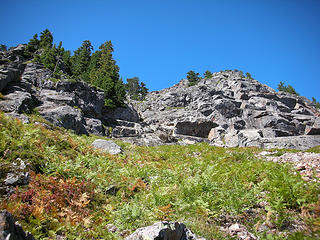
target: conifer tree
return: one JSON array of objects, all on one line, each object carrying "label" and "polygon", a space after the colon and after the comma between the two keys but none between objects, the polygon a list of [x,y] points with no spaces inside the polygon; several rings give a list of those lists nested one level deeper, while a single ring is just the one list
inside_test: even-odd
[{"label": "conifer tree", "polygon": [[246,76],[248,79],[253,79],[250,73],[248,72],[247,71]]},{"label": "conifer tree", "polygon": [[74,76],[79,76],[87,71],[88,67],[90,62],[91,52],[93,49],[93,48],[90,41],[89,40],[85,40],[79,48],[74,52],[74,56],[72,58],[72,72]]},{"label": "conifer tree", "polygon": [[197,84],[200,79],[199,77],[199,73],[196,73],[192,70],[190,70],[187,74],[187,78],[189,82],[189,86],[193,86]]},{"label": "conifer tree", "polygon": [[41,31],[39,46],[40,44],[40,48],[51,48],[53,43],[53,37],[51,32],[47,29],[45,29],[42,33]]},{"label": "conifer tree", "polygon": [[207,70],[206,70],[204,74],[204,78],[208,79],[213,77],[213,75],[211,71]]},{"label": "conifer tree", "polygon": [[7,46],[3,44],[0,44],[0,51],[7,51]]},{"label": "conifer tree", "polygon": [[119,75],[119,68],[116,63],[116,62],[113,58],[113,46],[110,40],[104,43],[98,48],[100,49],[99,60],[95,63],[98,67],[91,70],[90,75],[90,83],[103,89],[105,93],[105,105],[110,108],[122,105],[124,101],[125,95],[125,90],[123,82]]},{"label": "conifer tree", "polygon": [[279,83],[277,88],[279,92],[280,91],[286,92],[292,94],[299,95],[296,91],[291,85],[287,85],[287,87],[281,80],[280,83]]},{"label": "conifer tree", "polygon": [[128,78],[127,80],[126,89],[129,96],[134,100],[144,100],[145,97],[148,91],[148,90],[145,83],[141,82],[140,81],[138,77],[134,77],[132,78]]},{"label": "conifer tree", "polygon": [[40,44],[38,37],[38,36],[39,35],[35,34],[32,39],[30,39],[27,45],[26,50],[31,53],[33,53],[37,50],[39,49],[39,42]]}]

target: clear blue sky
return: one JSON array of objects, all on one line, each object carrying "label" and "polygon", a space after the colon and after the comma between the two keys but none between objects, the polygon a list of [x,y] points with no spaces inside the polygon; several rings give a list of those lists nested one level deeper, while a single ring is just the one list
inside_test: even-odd
[{"label": "clear blue sky", "polygon": [[12,46],[27,42],[35,34],[47,28],[53,32],[55,43],[62,41],[65,48],[73,51],[79,47],[84,40],[90,40],[96,49],[107,40],[111,40],[115,49],[114,56],[120,68],[120,73],[123,79],[136,76],[146,83],[150,90],[158,90],[171,86],[186,76],[186,72],[192,70],[202,73],[206,70],[217,71],[228,69],[237,69],[249,72],[256,79],[276,89],[278,83],[282,81],[293,86],[300,94],[310,98],[314,96],[320,102],[320,0],[140,0],[57,0],[53,1],[35,0],[1,0],[0,28],[1,27],[0,43]]}]

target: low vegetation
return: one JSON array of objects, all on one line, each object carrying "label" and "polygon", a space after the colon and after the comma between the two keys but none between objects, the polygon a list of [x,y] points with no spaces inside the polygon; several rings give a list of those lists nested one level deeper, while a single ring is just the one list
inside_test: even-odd
[{"label": "low vegetation", "polygon": [[[25,229],[31,232],[38,239],[55,239],[57,234],[70,239],[116,239],[124,237],[137,228],[148,225],[160,220],[182,221],[196,233],[208,239],[226,239],[230,238],[218,227],[237,222],[243,223],[251,233],[263,239],[282,239],[275,236],[280,232],[288,232],[289,239],[302,239],[298,236],[308,236],[308,239],[317,239],[320,228],[320,219],[319,182],[306,182],[287,165],[264,161],[254,156],[259,150],[255,148],[235,148],[229,149],[210,146],[204,143],[188,146],[140,147],[118,142],[126,153],[114,156],[93,149],[89,147],[96,137],[92,136],[77,136],[66,130],[55,127],[36,116],[30,116],[32,124],[24,124],[17,120],[13,120],[0,113],[0,150],[1,176],[5,176],[5,172],[10,164],[18,159],[28,163],[32,172],[29,185],[15,188],[15,192],[7,199],[2,199],[1,208],[7,209],[18,219]],[[291,234],[287,226],[293,221],[302,221],[306,223],[305,231]],[[267,221],[275,230],[274,236],[257,230],[262,223]],[[114,233],[109,233],[110,224],[118,230]],[[266,207],[260,207],[263,202]]]}]

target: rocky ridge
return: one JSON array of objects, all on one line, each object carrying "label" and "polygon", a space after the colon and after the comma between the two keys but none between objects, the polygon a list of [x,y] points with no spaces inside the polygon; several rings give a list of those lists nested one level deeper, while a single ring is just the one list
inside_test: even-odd
[{"label": "rocky ridge", "polygon": [[216,146],[237,147],[255,146],[265,148],[287,148],[306,149],[320,144],[320,123],[319,112],[307,98],[282,92],[277,92],[271,88],[253,79],[243,77],[240,71],[235,70],[214,73],[211,79],[203,79],[195,86],[188,87],[188,80],[182,80],[174,86],[163,90],[149,93],[145,101],[132,103],[146,127],[144,133],[156,133],[166,141],[172,142],[172,139],[187,139],[187,142],[207,141]]},{"label": "rocky ridge", "polygon": [[119,138],[136,144],[147,145],[174,144],[189,144],[206,141],[213,145],[229,147],[238,147],[255,146],[265,148],[293,148],[303,150],[320,144],[320,113],[307,98],[282,92],[277,92],[253,79],[245,78],[239,70],[216,72],[211,79],[202,79],[197,85],[189,87],[187,79],[182,80],[177,84],[169,88],[149,93],[144,101],[135,101],[128,99],[127,106],[110,111],[104,107],[104,92],[83,82],[78,82],[62,76],[60,80],[53,78],[53,73],[39,64],[25,61],[23,55],[24,45],[20,45],[5,52],[0,53],[1,62],[0,71],[0,91],[3,96],[0,102],[0,109],[9,115],[20,118],[24,122],[29,122],[24,113],[36,113],[52,123],[58,126],[73,130],[79,134],[92,134]]}]

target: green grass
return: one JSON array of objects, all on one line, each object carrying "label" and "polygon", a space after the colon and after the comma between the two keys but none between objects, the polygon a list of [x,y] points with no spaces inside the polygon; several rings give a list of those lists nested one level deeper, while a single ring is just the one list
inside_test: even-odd
[{"label": "green grass", "polygon": [[[307,223],[307,231],[289,235],[288,239],[315,239],[320,227],[319,220],[320,206],[319,201],[320,187],[318,183],[309,183],[302,180],[299,174],[295,174],[290,166],[266,161],[256,158],[254,154],[261,150],[254,148],[225,148],[213,147],[204,143],[187,146],[178,146],[140,147],[117,141],[124,150],[124,154],[113,156],[91,148],[91,143],[98,137],[94,136],[77,136],[68,131],[57,128],[49,130],[40,125],[24,124],[16,120],[11,120],[0,113],[0,162],[7,165],[19,158],[30,163],[31,169],[35,171],[29,186],[19,187],[11,199],[2,201],[2,207],[12,212],[20,221],[24,228],[34,234],[37,239],[54,239],[56,234],[62,235],[69,239],[120,239],[120,232],[128,234],[138,228],[162,220],[180,221],[185,223],[193,232],[208,239],[232,239],[218,228],[237,221],[246,226],[248,230],[261,239],[283,239],[285,238],[256,231],[257,226],[267,220],[278,231],[287,231],[285,227],[287,223],[296,219],[304,219]],[[118,229],[117,233],[108,233],[106,224],[114,224]],[[258,207],[261,201],[268,202],[265,208]],[[32,116],[31,122],[40,122],[39,117]],[[258,214],[248,214],[253,208]],[[226,224],[223,218],[229,219]],[[51,201],[43,201],[48,197]]]}]

